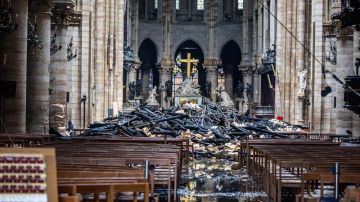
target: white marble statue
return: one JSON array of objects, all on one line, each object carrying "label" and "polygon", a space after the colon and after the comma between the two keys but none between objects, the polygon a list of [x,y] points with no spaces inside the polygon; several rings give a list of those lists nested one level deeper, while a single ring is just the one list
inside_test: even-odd
[{"label": "white marble statue", "polygon": [[181,95],[192,96],[201,96],[200,90],[200,86],[198,84],[194,83],[189,79],[185,79],[180,87],[177,89],[176,94],[176,95],[181,96]]},{"label": "white marble statue", "polygon": [[145,102],[147,106],[158,106],[160,105],[157,100],[156,97],[158,94],[156,92],[156,88],[158,87],[154,86],[152,90],[149,92],[149,96],[146,101],[147,102]]},{"label": "white marble statue", "polygon": [[303,98],[305,97],[305,93],[307,82],[307,74],[308,70],[307,69],[303,69],[298,72],[298,96],[299,98]]},{"label": "white marble statue", "polygon": [[219,95],[221,100],[220,105],[223,107],[229,108],[233,108],[235,107],[234,103],[228,94],[225,90],[226,89],[222,86],[219,86],[218,89]]}]

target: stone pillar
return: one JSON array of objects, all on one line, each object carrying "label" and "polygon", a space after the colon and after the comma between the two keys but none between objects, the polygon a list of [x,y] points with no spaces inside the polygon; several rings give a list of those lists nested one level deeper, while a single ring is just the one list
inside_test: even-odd
[{"label": "stone pillar", "polygon": [[162,64],[162,68],[160,70],[160,84],[159,89],[161,89],[161,93],[160,98],[161,100],[160,105],[166,108],[170,107],[170,102],[171,98],[170,97],[166,97],[166,88],[165,84],[168,80],[172,80],[171,72],[172,72],[171,66],[168,64]]},{"label": "stone pillar", "polygon": [[[216,42],[215,35],[215,31],[217,23],[216,12],[217,2],[214,0],[208,0],[207,2],[206,0],[208,10],[206,19],[207,27],[207,40],[208,44],[207,48],[206,59],[215,60],[216,60],[216,56],[215,49],[216,51],[215,44],[215,40]],[[216,62],[214,65],[216,66]],[[209,62],[212,63],[214,62]]]},{"label": "stone pillar", "polygon": [[[295,105],[296,119],[297,124],[304,125],[304,117],[305,111],[304,113],[305,98],[307,79],[307,72],[308,72],[307,68],[305,64],[305,51],[304,47],[299,44],[296,44],[296,68],[298,73],[297,82],[297,86],[298,90],[297,95],[297,101],[296,99],[297,104]],[[305,42],[305,22],[306,24],[305,17],[305,2],[303,1],[298,1],[297,4],[297,37],[302,44],[306,43]],[[301,72],[306,72],[302,78],[299,77],[300,74],[304,74]],[[298,80],[301,79],[301,81]],[[304,85],[302,86],[299,85]]]},{"label": "stone pillar", "polygon": [[[115,20],[116,22],[115,37],[116,35],[116,44],[115,49],[116,53],[114,56],[115,64],[115,74],[116,78],[115,87],[116,85],[115,91],[115,95],[114,95],[116,98],[118,111],[123,111],[124,96],[123,95],[124,85],[123,78],[123,60],[124,54],[123,56],[124,42],[124,15],[126,10],[125,5],[125,1],[120,1],[114,0],[114,1],[117,6],[115,10],[116,14]],[[115,110],[114,108],[114,112],[117,113]]]},{"label": "stone pillar", "polygon": [[217,62],[216,60],[206,59],[204,65],[205,71],[206,69],[206,78],[211,84],[211,97],[212,101],[216,101],[217,94],[216,89],[218,85],[217,70]]},{"label": "stone pillar", "polygon": [[217,94],[216,96],[216,90],[218,86],[217,70],[217,66],[218,62],[216,58],[215,47],[215,31],[217,24],[216,7],[217,9],[217,1],[213,0],[204,1],[207,3],[206,9],[207,8],[206,16],[207,32],[207,41],[208,43],[204,65],[203,65],[206,71],[206,78],[211,84],[211,97],[212,101],[216,101]]},{"label": "stone pillar", "polygon": [[[340,78],[344,78],[349,75],[353,75],[353,71],[352,67],[354,62],[353,55],[353,42],[354,44],[353,37],[353,33],[352,28],[341,29],[337,37],[337,62],[336,75]],[[336,103],[337,112],[336,119],[337,117],[336,126],[336,134],[346,134],[346,130],[352,130],[352,119],[353,117],[352,112],[344,108],[343,109],[344,103],[344,89],[341,84],[337,83],[336,86],[336,98],[337,96]]]},{"label": "stone pillar", "polygon": [[132,21],[131,28],[132,37],[131,39],[132,49],[134,52],[134,58],[136,63],[139,63],[140,61],[138,57],[139,39],[138,40],[139,20],[139,0],[133,0],[128,2],[131,4],[132,4],[131,9],[132,16],[131,23]]},{"label": "stone pillar", "polygon": [[[15,97],[9,98],[3,98],[2,108],[3,108],[4,117],[1,117],[8,133],[26,133],[26,93],[27,55],[27,31],[28,9],[28,1],[24,0],[12,0],[12,13],[14,17],[13,21],[17,24],[17,28],[9,34],[0,34],[0,56],[1,60],[0,65],[0,79],[7,81],[16,81],[16,93]],[[4,1],[5,5],[9,1]]]},{"label": "stone pillar", "polygon": [[171,74],[172,69],[174,65],[174,64],[171,52],[171,39],[172,25],[171,27],[172,21],[171,22],[172,12],[172,5],[171,0],[163,0],[163,18],[165,19],[163,23],[163,58],[161,62],[160,78],[160,82],[161,96],[160,95],[161,103],[160,101],[161,106],[165,107],[169,107],[169,100],[166,101],[165,82],[172,79]]},{"label": "stone pillar", "polygon": [[[353,113],[353,119],[352,128],[353,138],[360,138],[360,118],[358,114]],[[354,37],[353,42],[354,40],[353,46],[354,44],[354,61],[355,61],[356,58],[360,58],[360,52],[359,48],[360,44],[359,45],[360,37],[360,29],[359,31],[355,30],[357,31],[354,31]],[[356,69],[355,62],[354,62],[353,63],[354,68],[352,76],[356,74]],[[360,72],[359,74],[358,76],[360,76]],[[358,99],[360,99],[359,96]],[[360,71],[360,69],[358,70]]]},{"label": "stone pillar", "polygon": [[128,102],[128,100],[132,100],[130,98],[129,86],[130,88],[130,83],[133,82],[136,84],[138,83],[137,78],[137,72],[139,69],[141,64],[139,63],[133,63],[130,68],[128,72],[127,78],[127,82],[126,87],[127,91],[126,96],[127,94],[126,102]]},{"label": "stone pillar", "polygon": [[249,6],[248,8],[249,0],[244,0],[243,3],[243,18],[242,27],[243,31],[242,50],[241,49],[242,57],[241,65],[249,65],[250,63],[249,52],[248,54],[249,48],[249,40],[250,36],[249,32],[248,13]]},{"label": "stone pillar", "polygon": [[29,8],[30,15],[30,19],[32,19],[33,23],[37,25],[37,33],[38,38],[42,43],[42,48],[34,47],[28,47],[27,73],[28,75],[27,79],[28,83],[27,88],[27,132],[42,132],[46,133],[49,129],[49,83],[50,79],[49,75],[50,55],[50,40],[51,28],[50,7],[49,3],[37,4],[32,3]]},{"label": "stone pillar", "polygon": [[249,109],[251,109],[253,102],[253,94],[254,96],[253,87],[253,81],[254,67],[250,65],[251,66],[240,66],[239,68],[243,75],[244,97],[244,103],[240,103],[240,113],[244,113]]},{"label": "stone pillar", "polygon": [[234,67],[230,65],[230,66],[225,67],[226,71],[225,72],[225,90],[230,97],[233,98],[233,71],[234,73],[233,69]]},{"label": "stone pillar", "polygon": [[106,45],[105,41],[107,41],[106,36],[106,9],[105,0],[97,0],[95,6],[96,6],[95,21],[95,65],[94,69],[95,85],[94,83],[95,89],[95,121],[101,121],[106,116],[105,105],[105,93],[106,77],[105,73],[106,63],[105,65],[106,58],[105,54],[106,50]]},{"label": "stone pillar", "polygon": [[66,64],[67,60],[66,47],[68,38],[67,33],[67,25],[57,25],[57,27],[54,31],[53,35],[56,34],[56,44],[60,44],[63,48],[51,56],[50,71],[50,75],[49,92],[50,96],[49,101],[49,127],[55,129],[61,133],[65,133],[66,125],[66,92],[68,91],[67,86],[67,66]]}]

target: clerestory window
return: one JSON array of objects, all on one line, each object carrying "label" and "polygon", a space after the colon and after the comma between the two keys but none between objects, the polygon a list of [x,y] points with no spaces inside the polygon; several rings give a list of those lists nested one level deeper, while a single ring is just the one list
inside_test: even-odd
[{"label": "clerestory window", "polygon": [[243,10],[243,0],[237,0],[237,9],[239,10]]},{"label": "clerestory window", "polygon": [[204,10],[204,0],[197,0],[197,10]]}]

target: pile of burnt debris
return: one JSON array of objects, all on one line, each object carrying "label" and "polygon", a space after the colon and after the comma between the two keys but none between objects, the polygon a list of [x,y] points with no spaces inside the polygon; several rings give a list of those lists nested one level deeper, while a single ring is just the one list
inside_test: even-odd
[{"label": "pile of burnt debris", "polygon": [[105,119],[103,122],[97,122],[90,124],[89,128],[82,135],[88,136],[99,135],[143,136],[153,137],[158,136],[185,137],[190,138],[193,142],[205,145],[216,144],[223,144],[245,136],[250,136],[266,138],[289,138],[287,136],[278,131],[298,131],[302,130],[302,126],[292,125],[282,121],[272,120],[268,120],[253,118],[239,114],[235,109],[223,108],[219,105],[205,99],[205,105],[186,105],[174,107],[165,110],[146,107],[140,107],[129,113],[122,114],[118,117]]}]

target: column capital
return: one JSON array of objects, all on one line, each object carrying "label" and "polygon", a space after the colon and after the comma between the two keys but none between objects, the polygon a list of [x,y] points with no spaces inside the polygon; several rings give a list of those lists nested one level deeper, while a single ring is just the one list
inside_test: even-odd
[{"label": "column capital", "polygon": [[246,75],[250,76],[253,75],[256,70],[256,66],[252,65],[240,65],[238,66],[239,70],[240,71],[244,74],[242,75]]},{"label": "column capital", "polygon": [[173,60],[171,60],[173,59],[168,57],[166,58],[162,58],[161,63],[161,68],[167,67],[168,68],[172,68],[175,64]]},{"label": "column capital", "polygon": [[131,67],[130,71],[136,71],[140,68],[141,64],[141,62],[139,62],[135,61],[131,66]]},{"label": "column capital", "polygon": [[339,29],[337,29],[333,23],[329,21],[325,22],[323,24],[324,37],[325,36],[329,37],[338,35],[339,31]]},{"label": "column capital", "polygon": [[204,62],[203,66],[208,67],[213,66],[217,67],[219,64],[218,60],[216,59],[206,58]]},{"label": "column capital", "polygon": [[71,25],[79,26],[81,22],[82,18],[82,12],[77,10],[75,10],[75,3],[72,1],[58,1],[54,0],[54,5],[52,11],[53,15],[52,17],[52,21],[54,24]]}]

